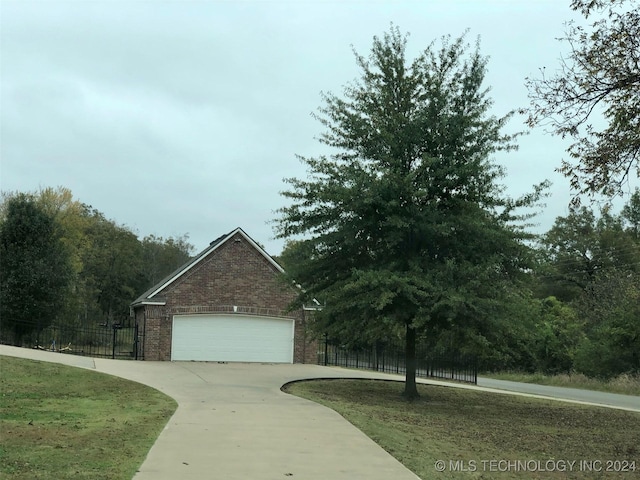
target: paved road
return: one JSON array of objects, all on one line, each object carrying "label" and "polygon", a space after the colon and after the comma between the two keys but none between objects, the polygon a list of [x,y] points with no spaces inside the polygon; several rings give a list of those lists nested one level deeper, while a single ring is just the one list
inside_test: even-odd
[{"label": "paved road", "polygon": [[541,385],[492,379],[483,377],[478,377],[478,386],[487,388],[517,392],[543,396],[554,398],[607,406],[614,406],[627,409],[640,411],[640,397],[638,396],[616,394],[596,391]]}]

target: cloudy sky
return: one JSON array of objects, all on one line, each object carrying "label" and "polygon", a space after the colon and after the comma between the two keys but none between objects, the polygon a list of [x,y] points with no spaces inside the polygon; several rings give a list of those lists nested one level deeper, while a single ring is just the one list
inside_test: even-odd
[{"label": "cloudy sky", "polygon": [[[525,77],[537,74],[540,67],[555,69],[564,47],[556,38],[562,36],[565,22],[574,17],[567,0],[399,0],[107,1],[1,0],[1,153],[0,188],[5,191],[34,191],[42,187],[67,186],[76,198],[143,236],[153,233],[164,237],[188,234],[198,252],[220,235],[240,226],[272,254],[279,254],[284,242],[274,239],[270,221],[286,200],[279,195],[285,177],[305,177],[305,170],[294,155],[311,156],[325,151],[315,138],[323,129],[310,115],[321,105],[320,91],[338,92],[358,74],[350,46],[366,55],[374,35],[382,35],[392,23],[410,34],[408,50],[410,59],[442,35],[458,36],[468,29],[470,41],[480,35],[482,53],[490,57],[487,85],[492,87],[495,116],[528,104]],[[505,184],[513,197],[530,191],[532,185],[548,178],[553,182],[552,195],[537,221],[545,231],[556,216],[567,214],[568,182],[553,171],[565,155],[567,144],[536,129],[520,140],[520,150],[495,158],[508,169]],[[513,132],[525,129],[522,117],[516,117],[508,127]]]}]

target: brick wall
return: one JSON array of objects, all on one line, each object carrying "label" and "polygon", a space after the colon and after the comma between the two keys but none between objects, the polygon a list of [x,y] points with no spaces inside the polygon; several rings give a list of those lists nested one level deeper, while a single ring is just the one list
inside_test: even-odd
[{"label": "brick wall", "polygon": [[296,363],[305,363],[316,364],[318,356],[318,341],[312,336],[308,330],[308,322],[309,316],[313,314],[308,311],[303,311],[300,321],[296,320],[296,335],[300,335],[300,337],[295,339],[294,344],[294,358]]},{"label": "brick wall", "polygon": [[302,310],[287,312],[287,307],[296,295],[294,287],[283,284],[279,277],[279,271],[238,232],[170,285],[155,295],[166,300],[166,306],[145,305],[136,309],[136,319],[144,316],[144,360],[171,360],[171,340],[172,318],[174,314],[211,313],[231,313],[281,317],[295,319],[294,352],[294,363],[316,363],[317,354],[315,342],[309,340],[306,330],[305,314]]},{"label": "brick wall", "polygon": [[[155,361],[162,360],[170,360],[170,329],[171,331],[170,322],[167,316],[165,307],[156,305],[145,305],[144,307],[136,308],[135,314],[137,323],[142,329],[142,341],[143,345],[141,347],[145,360]],[[169,331],[167,331],[167,324],[169,324]]]}]

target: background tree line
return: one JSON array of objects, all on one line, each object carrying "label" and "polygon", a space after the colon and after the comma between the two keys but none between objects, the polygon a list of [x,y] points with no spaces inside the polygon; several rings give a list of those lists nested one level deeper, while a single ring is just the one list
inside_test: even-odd
[{"label": "background tree line", "polygon": [[18,344],[33,331],[58,323],[70,326],[126,324],[129,320],[129,305],[135,298],[188,260],[193,250],[187,236],[164,238],[150,235],[141,239],[128,228],[108,219],[98,210],[75,199],[68,189],[60,187],[43,189],[30,193],[18,192],[4,193],[0,205],[0,341]]}]

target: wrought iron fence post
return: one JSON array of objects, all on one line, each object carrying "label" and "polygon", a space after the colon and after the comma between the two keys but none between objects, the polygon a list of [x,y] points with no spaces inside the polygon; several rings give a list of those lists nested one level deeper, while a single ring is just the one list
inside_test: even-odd
[{"label": "wrought iron fence post", "polygon": [[138,329],[139,327],[137,323],[136,323],[134,327],[134,342],[133,346],[134,350],[134,359],[138,361]]},{"label": "wrought iron fence post", "polygon": [[324,357],[323,361],[325,367],[326,366],[328,365],[328,334],[325,333],[324,338]]},{"label": "wrought iron fence post", "polygon": [[112,359],[115,359],[115,353],[116,335],[116,325],[114,324],[112,324],[113,333],[112,348]]},{"label": "wrought iron fence post", "polygon": [[455,363],[454,361],[455,355],[452,351],[451,353],[450,361],[451,377],[452,381],[454,378],[454,367]]},{"label": "wrought iron fence post", "polygon": [[473,376],[474,384],[478,385],[477,384],[478,370],[478,365],[477,360],[474,359],[473,362]]}]

